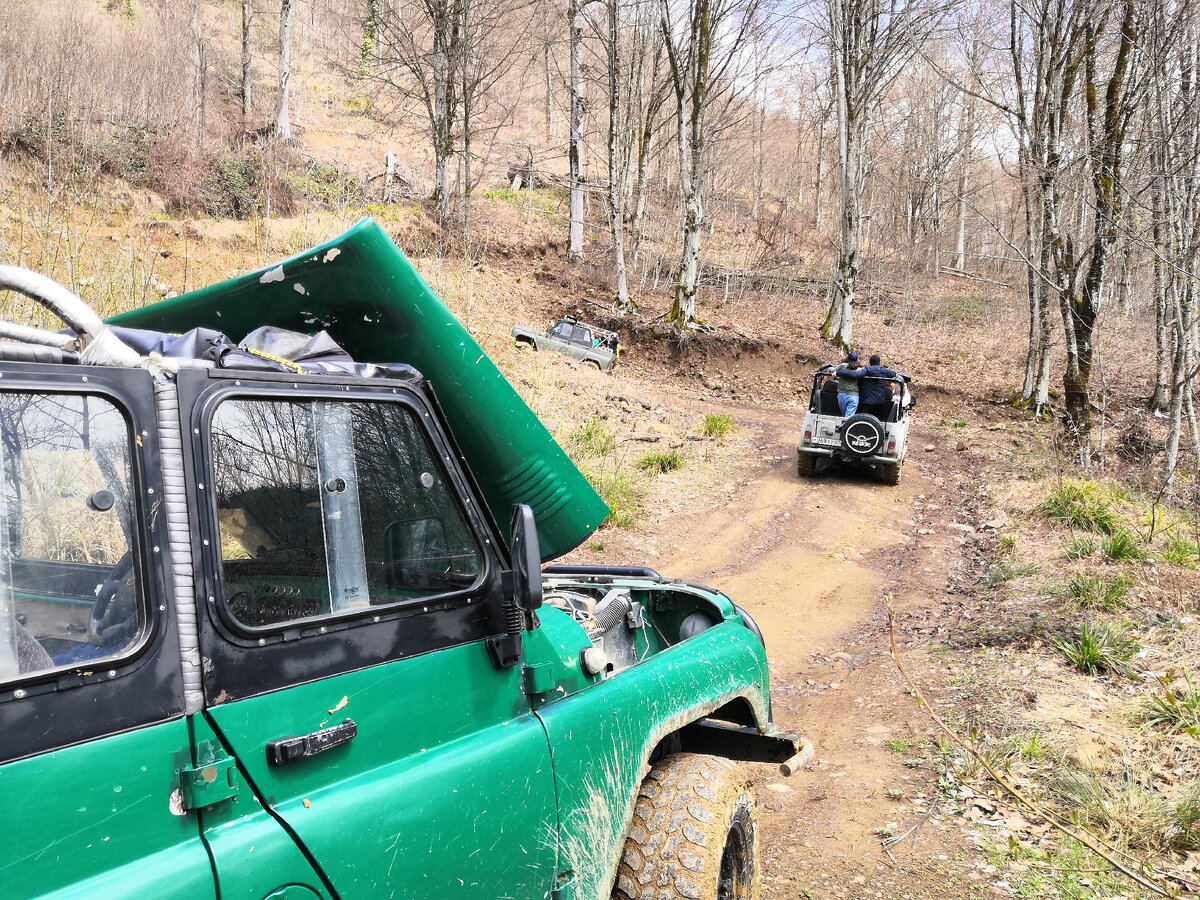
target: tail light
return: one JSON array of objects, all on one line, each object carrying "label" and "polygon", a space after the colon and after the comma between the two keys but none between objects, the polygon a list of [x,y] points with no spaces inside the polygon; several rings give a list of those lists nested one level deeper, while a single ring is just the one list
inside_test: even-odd
[{"label": "tail light", "polygon": [[811,438],[812,434],[811,429],[805,429],[803,435],[803,443],[807,444],[811,443]]},{"label": "tail light", "polygon": [[892,439],[888,441],[887,454],[890,455],[895,455],[896,447],[896,440]]}]

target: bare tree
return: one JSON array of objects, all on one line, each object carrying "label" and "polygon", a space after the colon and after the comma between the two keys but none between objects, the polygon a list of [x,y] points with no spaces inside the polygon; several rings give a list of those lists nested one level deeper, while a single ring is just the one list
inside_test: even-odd
[{"label": "bare tree", "polygon": [[585,101],[584,95],[583,54],[583,7],[593,0],[568,0],[567,17],[569,44],[569,89],[570,95],[568,153],[569,179],[569,227],[567,259],[571,262],[578,262],[583,256],[584,199],[582,177],[582,136]]},{"label": "bare tree", "polygon": [[281,0],[279,23],[280,50],[279,59],[279,98],[274,130],[276,140],[286,141],[292,138],[289,113],[291,70],[291,39],[293,0]]},{"label": "bare tree", "polygon": [[239,96],[241,119],[240,125],[243,135],[248,131],[252,102],[252,67],[253,61],[251,32],[254,14],[253,0],[241,0],[240,59],[241,63],[241,72]]},{"label": "bare tree", "polygon": [[1196,287],[1200,266],[1200,58],[1200,21],[1192,4],[1155,0],[1146,27],[1162,54],[1156,54],[1150,91],[1151,109],[1148,132],[1153,149],[1151,207],[1154,216],[1151,247],[1155,258],[1156,330],[1158,350],[1167,354],[1169,373],[1166,409],[1168,420],[1165,479],[1169,484],[1176,476],[1184,426],[1189,430],[1193,453],[1200,463],[1200,436],[1193,399],[1194,382],[1197,376],[1197,344]]},{"label": "bare tree", "polygon": [[940,0],[915,0],[901,5],[887,0],[826,0],[827,29],[838,133],[838,158],[841,180],[840,247],[831,282],[831,305],[821,329],[822,336],[845,348],[851,345],[863,239],[862,202],[866,182],[868,145],[873,111],[906,62],[912,58],[948,11],[949,4]]},{"label": "bare tree", "polygon": [[199,0],[192,0],[190,9],[189,32],[189,41],[191,48],[193,68],[193,88],[195,108],[196,135],[195,142],[197,149],[202,146],[207,123],[207,49],[201,30],[199,11]]},{"label": "bare tree", "polygon": [[683,251],[668,320],[683,328],[695,328],[695,297],[699,278],[701,233],[705,225],[704,192],[711,162],[710,140],[739,93],[740,69],[759,15],[759,0],[661,0],[661,23],[675,103],[681,199],[683,208]]},{"label": "bare tree", "polygon": [[[1121,0],[1118,8],[1090,5],[1084,28],[1083,59],[1088,171],[1095,219],[1088,239],[1078,241],[1056,234],[1051,247],[1058,279],[1060,308],[1063,318],[1067,358],[1064,382],[1067,433],[1085,459],[1091,448],[1090,379],[1096,354],[1096,327],[1104,296],[1109,254],[1119,235],[1124,191],[1126,137],[1130,120],[1139,107],[1143,94],[1136,52],[1141,37],[1136,9],[1138,0]],[[1107,70],[1102,74],[1101,43],[1111,13],[1119,13],[1119,32],[1114,36],[1115,47],[1107,49]],[[1075,247],[1083,247],[1084,258],[1075,257]],[[1082,271],[1082,281],[1076,284],[1076,271]]]}]

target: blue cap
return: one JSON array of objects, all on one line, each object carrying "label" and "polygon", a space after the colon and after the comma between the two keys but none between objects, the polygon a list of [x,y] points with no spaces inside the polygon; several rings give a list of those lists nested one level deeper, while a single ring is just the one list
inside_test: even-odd
[{"label": "blue cap", "polygon": [[848,353],[846,357],[846,361],[851,362],[857,362],[859,358],[857,352],[852,352]]}]

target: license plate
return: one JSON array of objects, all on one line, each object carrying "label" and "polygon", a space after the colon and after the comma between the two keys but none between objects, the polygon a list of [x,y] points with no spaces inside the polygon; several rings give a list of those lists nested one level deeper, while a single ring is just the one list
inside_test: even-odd
[{"label": "license plate", "polygon": [[835,447],[840,446],[840,440],[836,438],[816,436],[810,439],[813,444],[818,446]]}]

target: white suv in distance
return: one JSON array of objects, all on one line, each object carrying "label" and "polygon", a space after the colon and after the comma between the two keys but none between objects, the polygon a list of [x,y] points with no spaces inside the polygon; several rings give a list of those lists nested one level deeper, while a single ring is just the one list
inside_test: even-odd
[{"label": "white suv in distance", "polygon": [[802,477],[814,477],[819,458],[836,459],[869,466],[877,470],[886,484],[898,485],[906,454],[910,417],[916,401],[909,388],[910,379],[902,374],[892,378],[861,378],[861,384],[869,380],[887,382],[891,391],[891,401],[880,404],[860,404],[854,416],[843,417],[839,408],[837,394],[837,375],[833,366],[825,365],[814,374],[809,409],[805,417],[801,442],[798,447],[798,474]]}]

